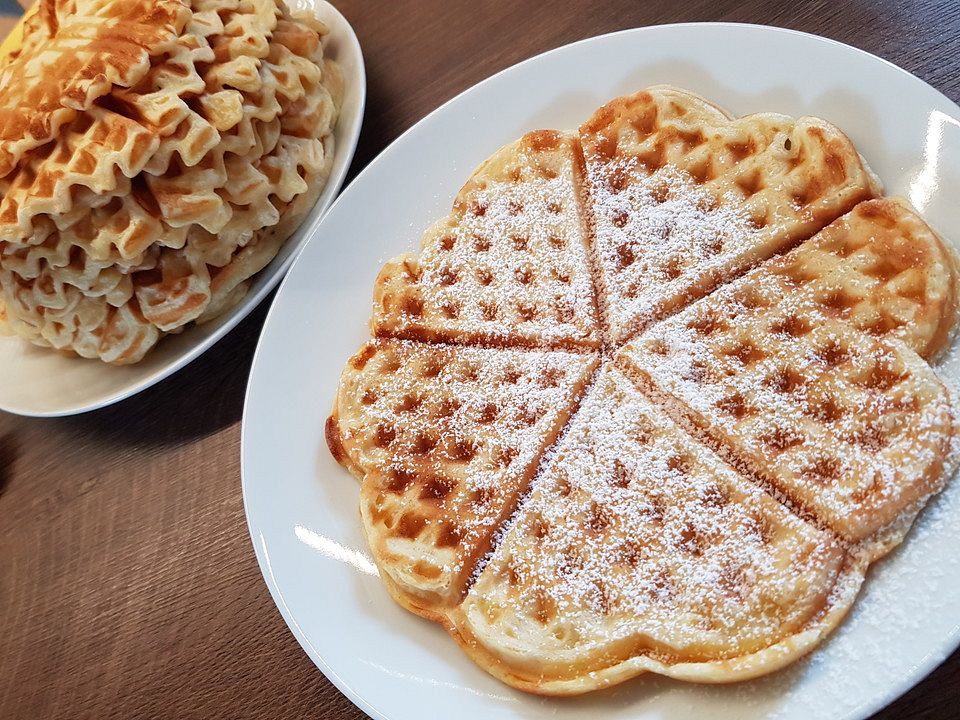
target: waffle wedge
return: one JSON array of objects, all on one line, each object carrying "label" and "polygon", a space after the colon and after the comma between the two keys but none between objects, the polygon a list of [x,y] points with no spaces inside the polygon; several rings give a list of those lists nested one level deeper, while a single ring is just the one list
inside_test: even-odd
[{"label": "waffle wedge", "polygon": [[580,129],[593,224],[594,248],[610,342],[621,343],[642,327],[701,296],[760,261],[813,234],[860,201],[877,195],[880,186],[851,143],[839,130],[818,118],[795,118],[767,113],[735,119],[701,98],[667,86],[657,86],[603,105]]},{"label": "waffle wedge", "polygon": [[544,449],[551,444],[576,406],[597,361],[586,355],[428,345],[396,340],[372,340],[346,364],[333,413],[327,424],[327,441],[335,457],[362,481],[361,514],[373,555],[394,595],[406,606],[431,618],[457,603],[478,558],[488,550],[491,537],[514,508],[520,494],[525,491]]},{"label": "waffle wedge", "polygon": [[467,342],[514,346],[565,347],[596,347],[599,343],[595,302],[577,196],[579,173],[576,139],[554,131],[537,131],[498,151],[477,169],[457,195],[452,214],[425,232],[419,257],[405,254],[386,263],[375,283],[372,329],[375,336],[463,343]]},{"label": "waffle wedge", "polygon": [[949,392],[928,364],[899,339],[875,338],[837,316],[843,294],[828,286],[811,292],[792,292],[792,276],[776,261],[760,267],[637,337],[621,350],[617,359],[644,387],[713,439],[738,465],[782,492],[785,497],[849,541],[870,543],[873,537],[883,537],[875,555],[889,549],[889,538],[879,532],[913,510],[940,487],[954,469],[949,459],[956,434],[957,410]]},{"label": "waffle wedge", "polygon": [[469,654],[489,672],[520,688],[546,694],[575,694],[615,684],[648,670],[688,680],[719,682],[748,678],[781,667],[812,648],[844,616],[862,580],[862,565],[852,561],[834,536],[798,518],[703,445],[689,436],[652,404],[614,367],[606,366],[535,483],[533,491],[454,616],[457,637]]},{"label": "waffle wedge", "polygon": [[935,359],[948,347],[957,321],[959,272],[955,250],[932,230],[905,200],[894,198],[882,198],[861,203],[815,236],[782,257],[772,260],[767,269],[780,275],[791,285],[790,294],[807,293],[817,298],[832,292],[831,312],[854,326],[874,336],[897,338],[927,360]]}]

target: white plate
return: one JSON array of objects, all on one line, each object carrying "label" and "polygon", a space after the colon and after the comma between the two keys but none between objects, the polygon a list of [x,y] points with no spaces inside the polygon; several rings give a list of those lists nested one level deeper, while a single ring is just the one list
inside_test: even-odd
[{"label": "white plate", "polygon": [[[592,39],[552,51],[504,71],[455,98],[412,128],[365,169],[344,193],[315,231],[283,284],[268,317],[253,366],[244,416],[242,448],[243,489],[250,532],[267,584],[286,621],[310,657],[341,690],[371,716],[393,720],[422,719],[423,715],[465,718],[593,717],[616,718],[864,718],[909,688],[951,652],[960,639],[960,482],[956,482],[927,509],[903,547],[872,569],[864,592],[847,622],[811,657],[774,676],[740,685],[706,687],[646,676],[599,694],[566,701],[537,698],[512,691],[473,666],[441,629],[398,608],[380,585],[360,533],[357,483],[332,460],[323,442],[323,424],[331,406],[342,364],[365,339],[373,280],[383,260],[415,245],[421,230],[448,210],[452,197],[474,166],[504,143],[536,127],[574,128],[604,101],[651,84],[668,82],[701,94],[738,114],[764,110],[824,116],[847,131],[893,193],[905,194],[945,233],[960,240],[960,109],[926,84],[880,59],[838,43],[790,31],[753,26],[707,24],[643,28]],[[960,379],[960,365],[953,356],[944,367],[949,377]]]},{"label": "white plate", "polygon": [[77,414],[109,405],[144,390],[182,368],[210,348],[251,312],[278,283],[339,191],[352,160],[361,129],[366,89],[364,66],[360,45],[349,22],[326,0],[294,0],[290,5],[296,9],[313,9],[330,28],[329,54],[339,62],[344,72],[345,92],[342,109],[335,131],[334,161],[330,176],[316,204],[273,261],[256,276],[248,294],[236,308],[222,317],[200,326],[191,326],[181,334],[164,338],[144,360],[136,365],[116,367],[94,360],[71,357],[33,346],[17,338],[0,336],[0,368],[4,369],[0,383],[0,410],[28,416],[49,417]]}]

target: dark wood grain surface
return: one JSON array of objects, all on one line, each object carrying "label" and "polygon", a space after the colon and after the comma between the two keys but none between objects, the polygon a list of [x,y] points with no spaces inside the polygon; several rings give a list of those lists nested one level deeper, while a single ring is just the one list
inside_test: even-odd
[{"label": "dark wood grain surface", "polygon": [[[288,632],[260,577],[244,522],[239,475],[240,418],[246,378],[265,311],[262,307],[202,359],[153,389],[112,408],[68,420],[27,420],[0,413],[0,718],[358,718],[363,716],[315,668]],[[648,24],[704,20],[764,23],[817,33],[858,46],[905,67],[955,100],[960,100],[960,5],[953,0],[935,2],[722,0],[579,2],[409,0],[401,2],[336,1],[358,33],[366,57],[369,86],[366,121],[352,171],[353,175],[405,129],[450,97],[493,73],[537,53],[592,35]],[[926,680],[878,716],[884,720],[960,718],[960,654],[955,654]]]}]

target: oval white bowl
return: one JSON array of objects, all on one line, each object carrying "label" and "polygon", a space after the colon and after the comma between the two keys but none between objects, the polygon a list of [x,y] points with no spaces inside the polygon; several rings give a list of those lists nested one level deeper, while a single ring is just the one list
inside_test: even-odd
[{"label": "oval white bowl", "polygon": [[182,334],[165,337],[138,365],[112,366],[99,361],[69,356],[34,346],[18,338],[0,336],[0,410],[27,416],[50,417],[79,414],[115,403],[148,388],[179,370],[210,348],[250,313],[279,282],[338,193],[351,163],[361,129],[366,91],[366,80],[362,52],[354,31],[344,17],[326,0],[300,0],[292,4],[298,9],[312,9],[330,28],[329,51],[343,69],[345,84],[343,105],[335,132],[334,161],[330,176],[317,202],[299,229],[287,242],[274,260],[255,277],[249,292],[239,305],[223,316],[203,325],[188,327]]},{"label": "oval white bowl", "polygon": [[[528,60],[473,87],[423,119],[374,160],[344,192],[315,231],[279,291],[266,322],[251,373],[243,424],[242,457],[244,500],[253,543],[269,589],[293,633],[319,668],[368,715],[391,720],[419,720],[425,714],[463,718],[710,718],[714,720],[865,718],[909,688],[958,646],[960,630],[960,483],[956,481],[925,511],[903,547],[874,567],[850,618],[812,656],[771,677],[731,686],[697,686],[648,675],[607,691],[572,700],[535,698],[502,685],[470,662],[439,627],[416,618],[393,603],[377,577],[359,526],[357,482],[333,461],[323,441],[323,423],[331,408],[342,365],[366,338],[374,278],[384,260],[416,245],[421,231],[448,211],[453,196],[475,166],[501,145],[536,127],[574,128],[604,101],[652,84],[670,83],[699,93],[739,115],[763,110],[824,116],[848,132],[893,194],[906,195],[949,238],[960,240],[960,108],[925,83],[877,57],[819,37],[773,28],[722,23],[643,28],[586,40]],[[960,379],[956,349],[940,368],[948,378]]]}]

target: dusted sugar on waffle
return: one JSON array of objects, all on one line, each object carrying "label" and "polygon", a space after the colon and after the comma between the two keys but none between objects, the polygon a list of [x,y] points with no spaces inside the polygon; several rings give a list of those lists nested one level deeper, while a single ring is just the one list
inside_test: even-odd
[{"label": "dusted sugar on waffle", "polygon": [[958,308],[958,270],[956,253],[903,199],[884,198],[864,202],[788,254],[772,261],[769,269],[782,277],[792,294],[806,293],[815,300],[824,299],[831,314],[876,337],[898,338],[927,360],[938,357],[949,345],[956,324]]},{"label": "dusted sugar on waffle", "polygon": [[862,575],[844,573],[845,553],[833,536],[800,519],[687,434],[655,407],[616,369],[608,365],[593,386],[560,443],[549,454],[532,491],[459,609],[457,628],[466,647],[490,671],[522,687],[570,694],[618,682],[650,669],[688,679],[719,681],[741,679],[773,670],[809,650],[838,621],[854,596]]},{"label": "dusted sugar on waffle", "polygon": [[[325,26],[310,18],[297,19],[277,0],[193,0],[171,15],[165,2],[144,5],[125,0],[88,1],[69,4],[44,3],[28,24],[26,41],[8,74],[0,76],[0,112],[14,112],[26,99],[61,94],[70,112],[36,110],[34,126],[6,126],[0,142],[0,294],[6,318],[4,329],[39,344],[115,363],[139,361],[164,334],[219,316],[244,298],[250,278],[275,256],[320,192],[331,165],[332,130],[342,89],[338,68],[322,56]],[[83,101],[71,99],[77,87],[86,88]],[[103,67],[103,74],[88,78],[92,67]],[[58,61],[68,47],[72,58]],[[131,37],[122,39],[126,22]]]},{"label": "dusted sugar on waffle", "polygon": [[956,429],[955,411],[948,391],[928,364],[899,340],[874,338],[840,318],[847,303],[843,290],[824,286],[793,291],[792,263],[771,262],[650,329],[623,348],[617,359],[644,385],[703,430],[742,466],[779,489],[789,500],[850,541],[866,540],[937,490],[951,472],[947,459]]},{"label": "dusted sugar on waffle", "polygon": [[361,514],[375,560],[407,602],[428,614],[456,603],[478,557],[488,550],[490,538],[513,509],[530,480],[544,451],[554,440],[576,406],[597,362],[595,358],[578,354],[425,345],[399,340],[372,340],[349,361],[342,377],[334,412],[327,425],[327,438],[336,458],[362,480]]},{"label": "dusted sugar on waffle", "polygon": [[649,323],[697,299],[754,264],[810,235],[878,190],[877,183],[851,143],[839,130],[817,118],[794,118],[768,113],[734,119],[699,97],[665,86],[658,86],[605,104],[579,129],[586,163],[588,210],[592,217],[595,255],[599,266],[601,306],[607,318],[609,340],[618,344]]},{"label": "dusted sugar on waffle", "polygon": [[575,138],[553,131],[537,131],[502,149],[480,166],[459,193],[450,216],[431,227],[424,236],[419,256],[403,255],[387,263],[376,281],[372,327],[375,335],[454,342],[479,342],[506,345],[566,347],[599,345],[595,299],[577,196],[578,164]]}]

